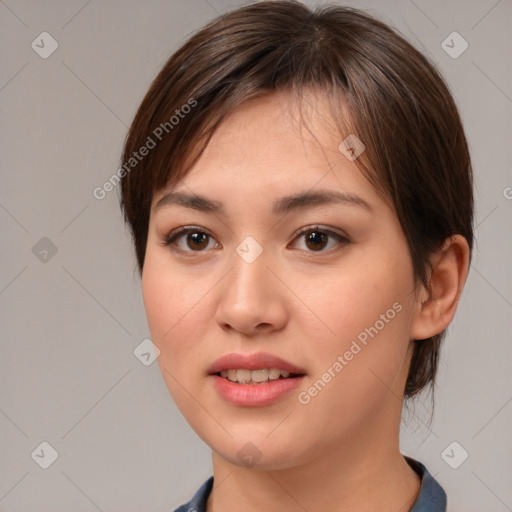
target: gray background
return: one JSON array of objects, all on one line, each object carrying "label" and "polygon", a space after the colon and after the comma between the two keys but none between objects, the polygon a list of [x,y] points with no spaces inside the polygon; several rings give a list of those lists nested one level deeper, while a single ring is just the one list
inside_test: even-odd
[{"label": "gray background", "polygon": [[[209,19],[241,3],[228,0],[147,1],[53,0],[0,0],[1,65],[0,92],[1,129],[0,142],[1,165],[0,212],[1,241],[0,290],[1,337],[0,406],[0,510],[7,512],[168,511],[187,500],[211,473],[210,451],[188,426],[172,402],[156,364],[144,366],[132,352],[149,335],[131,245],[121,217],[115,190],[100,202],[91,193],[116,171],[127,126],[154,76],[177,46]],[[465,293],[443,349],[434,419],[429,425],[429,397],[423,397],[404,416],[402,439],[403,452],[423,461],[449,494],[449,511],[492,512],[512,510],[510,433],[512,428],[511,343],[512,281],[510,277],[512,200],[511,150],[512,98],[512,4],[511,0],[451,1],[364,0],[343,3],[364,8],[400,30],[412,43],[435,61],[448,81],[461,112],[471,148],[476,177],[477,245]],[[452,31],[458,31],[470,47],[455,60],[440,45]],[[45,60],[30,45],[45,30],[60,46]],[[470,457],[455,470],[440,455],[454,440],[461,446],[447,452],[455,462],[466,449]],[[51,453],[38,445],[46,440],[59,454],[48,470],[38,466]],[[58,250],[53,256],[48,242],[46,236]]]}]

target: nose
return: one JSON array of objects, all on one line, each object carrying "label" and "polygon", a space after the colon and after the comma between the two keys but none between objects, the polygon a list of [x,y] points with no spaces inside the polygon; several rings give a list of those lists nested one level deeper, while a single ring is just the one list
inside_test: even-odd
[{"label": "nose", "polygon": [[234,257],[234,266],[224,280],[224,285],[218,289],[219,301],[215,317],[218,324],[223,330],[233,330],[249,336],[281,330],[286,324],[288,320],[288,312],[286,306],[286,287],[276,275],[276,271],[271,270],[268,254],[263,250],[259,257],[249,263],[237,254]]}]

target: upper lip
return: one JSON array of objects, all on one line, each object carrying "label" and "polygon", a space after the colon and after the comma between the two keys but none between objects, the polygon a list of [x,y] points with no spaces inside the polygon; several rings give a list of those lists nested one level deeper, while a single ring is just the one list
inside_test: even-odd
[{"label": "upper lip", "polygon": [[269,353],[261,352],[250,354],[242,354],[232,353],[224,355],[215,361],[208,369],[208,374],[216,374],[223,370],[236,369],[243,369],[254,370],[276,368],[281,370],[285,370],[293,374],[301,375],[306,373],[304,369]]}]

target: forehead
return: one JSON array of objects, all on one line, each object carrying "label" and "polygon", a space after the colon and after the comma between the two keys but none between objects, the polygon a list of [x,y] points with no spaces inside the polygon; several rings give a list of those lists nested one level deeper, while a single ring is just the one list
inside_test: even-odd
[{"label": "forehead", "polygon": [[[310,164],[316,163],[314,157],[321,156],[323,150],[334,150],[337,155],[337,147],[340,141],[340,134],[333,121],[327,101],[312,95],[303,99],[300,105],[286,92],[264,96],[246,101],[226,116],[214,134],[206,150],[205,159],[222,161],[228,163],[235,163],[242,159],[267,161],[271,158],[278,159],[281,154],[283,159],[293,160],[307,157]],[[322,165],[326,160],[325,156],[318,164]]]},{"label": "forehead", "polygon": [[356,162],[349,159],[339,148],[344,136],[332,118],[332,111],[326,99],[320,95],[311,94],[304,98],[299,107],[287,93],[274,93],[247,101],[227,115],[215,132],[205,150],[199,159],[179,182],[163,189],[155,195],[155,202],[171,191],[210,193],[222,194],[226,190],[236,190],[239,195],[255,193],[262,193],[266,196],[285,192],[291,189],[304,190],[320,185],[349,192],[346,188],[370,189]]}]

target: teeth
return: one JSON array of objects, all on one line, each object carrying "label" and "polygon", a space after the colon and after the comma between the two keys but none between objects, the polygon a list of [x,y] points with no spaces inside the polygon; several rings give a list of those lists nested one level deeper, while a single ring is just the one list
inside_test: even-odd
[{"label": "teeth", "polygon": [[262,369],[260,370],[250,371],[251,376],[250,377],[252,381],[257,382],[263,382],[268,380],[268,370],[266,369]]},{"label": "teeth", "polygon": [[251,373],[253,373],[249,370],[243,369],[241,369],[236,371],[237,378],[238,382],[243,383],[247,383],[251,381]]},{"label": "teeth", "polygon": [[279,378],[281,373],[279,369],[273,368],[271,369],[269,369],[268,374],[269,379],[271,380],[275,380]]},{"label": "teeth", "polygon": [[224,370],[220,372],[220,376],[233,382],[244,383],[261,383],[279,379],[280,377],[287,378],[290,376],[290,372],[276,368],[271,368],[269,369],[260,369],[256,370],[240,369],[234,369]]}]

